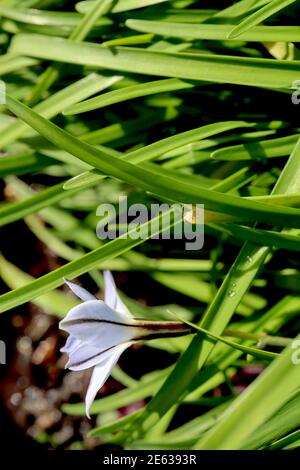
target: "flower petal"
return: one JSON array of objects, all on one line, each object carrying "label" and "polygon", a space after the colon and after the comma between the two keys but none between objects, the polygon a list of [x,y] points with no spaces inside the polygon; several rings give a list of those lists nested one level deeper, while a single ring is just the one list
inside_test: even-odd
[{"label": "flower petal", "polygon": [[78,348],[82,343],[81,341],[73,336],[69,336],[67,339],[65,345],[59,350],[63,353],[67,353],[68,354]]},{"label": "flower petal", "polygon": [[84,301],[93,300],[97,299],[96,298],[96,297],[90,293],[88,291],[72,281],[65,279],[64,280],[64,281],[77,297]]},{"label": "flower petal", "polygon": [[110,374],[114,366],[125,349],[129,347],[131,343],[129,342],[124,344],[117,346],[108,352],[104,354],[102,362],[97,365],[94,369],[92,373],[90,383],[87,392],[85,401],[86,403],[86,414],[89,419],[91,414],[89,414],[90,408],[98,392],[105,382]]},{"label": "flower petal", "polygon": [[131,314],[128,309],[122,301],[119,296],[117,292],[115,283],[112,274],[108,271],[104,271],[103,273],[105,284],[105,290],[104,301],[108,306],[127,317],[131,318]]},{"label": "flower petal", "polygon": [[90,300],[74,307],[60,323],[60,328],[70,334],[84,342],[99,349],[106,349],[112,346],[129,341],[137,337],[141,329],[133,318],[125,319],[123,315],[107,306],[102,300]]},{"label": "flower petal", "polygon": [[87,344],[78,340],[81,345],[69,353],[69,360],[66,367],[73,371],[78,371],[90,368],[100,363],[108,357],[110,356],[112,350],[115,346],[105,349],[100,349],[93,346]]}]

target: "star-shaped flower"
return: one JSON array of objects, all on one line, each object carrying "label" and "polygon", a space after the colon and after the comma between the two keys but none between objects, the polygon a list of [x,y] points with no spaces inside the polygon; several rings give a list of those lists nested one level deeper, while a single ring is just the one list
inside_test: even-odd
[{"label": "star-shaped flower", "polygon": [[104,271],[105,291],[104,301],[98,299],[83,288],[71,281],[65,280],[69,288],[84,302],[73,308],[60,323],[59,327],[70,335],[61,351],[67,353],[69,357],[66,367],[74,371],[78,371],[94,367],[86,396],[86,413],[89,418],[89,411],[97,393],[107,379],[123,351],[135,342],[144,339],[152,339],[161,336],[178,336],[190,333],[190,327],[183,323],[172,321],[160,321],[138,320],[133,317],[118,295],[114,281],[110,272]]}]

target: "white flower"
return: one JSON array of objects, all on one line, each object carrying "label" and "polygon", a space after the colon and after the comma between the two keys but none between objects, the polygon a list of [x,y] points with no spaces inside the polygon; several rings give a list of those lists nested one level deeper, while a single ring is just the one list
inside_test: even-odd
[{"label": "white flower", "polygon": [[70,289],[84,302],[70,310],[66,317],[60,323],[59,327],[70,335],[61,351],[67,353],[69,357],[66,367],[77,372],[94,366],[86,396],[86,413],[89,418],[89,411],[97,393],[107,379],[123,351],[136,341],[143,339],[152,339],[158,336],[177,336],[189,333],[191,328],[180,322],[169,322],[138,320],[133,318],[131,314],[118,295],[114,281],[110,272],[104,271],[105,289],[104,301],[99,300],[87,291],[75,283],[65,280]]}]

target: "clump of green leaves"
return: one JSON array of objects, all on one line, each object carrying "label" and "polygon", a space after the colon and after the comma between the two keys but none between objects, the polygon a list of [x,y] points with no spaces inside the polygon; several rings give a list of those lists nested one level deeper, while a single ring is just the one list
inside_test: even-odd
[{"label": "clump of green leaves", "polygon": [[[4,201],[0,208],[1,227],[23,219],[28,228],[60,261],[60,267],[35,280],[4,256],[0,258],[0,274],[10,290],[0,297],[0,312],[6,312],[26,302],[35,302],[47,312],[63,316],[74,304],[58,287],[63,284],[63,277],[73,278],[88,273],[97,285],[103,286],[98,270],[143,271],[150,280],[176,297],[174,303],[150,308],[124,296],[124,302],[142,316],[157,319],[171,318],[171,312],[199,327],[194,338],[154,340],[152,346],[173,355],[173,364],[165,370],[155,369],[136,380],[117,368],[114,376],[126,387],[113,395],[96,400],[91,409],[93,416],[113,411],[142,399],[149,399],[145,407],[121,419],[96,427],[90,434],[131,449],[270,449],[298,447],[300,422],[294,410],[299,404],[300,374],[292,358],[292,340],[298,333],[300,300],[299,292],[300,164],[298,85],[300,78],[299,29],[294,20],[300,4],[294,0],[241,0],[225,6],[222,1],[198,2],[194,0],[87,0],[76,3],[65,1],[0,1],[0,73],[6,89],[5,102],[0,107],[0,176],[15,201]],[[183,204],[204,203],[206,211],[206,244],[203,250],[192,255],[181,249],[165,254],[162,242],[156,241],[156,257],[149,241],[122,237],[104,243],[95,236],[97,206],[101,203],[116,203],[119,195],[126,194],[132,202],[172,201]],[[233,378],[253,363],[265,370],[241,393],[237,393]],[[197,413],[191,421],[179,424],[176,420],[179,407],[192,405]],[[84,415],[84,404],[65,404],[65,413]],[[31,186],[31,178],[39,183],[37,188]],[[220,399],[213,393],[217,389],[222,391]]]}]

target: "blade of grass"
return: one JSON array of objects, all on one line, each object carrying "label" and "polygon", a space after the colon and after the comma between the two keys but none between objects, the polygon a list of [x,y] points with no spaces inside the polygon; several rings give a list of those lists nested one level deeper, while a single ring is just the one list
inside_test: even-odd
[{"label": "blade of grass", "polygon": [[[60,147],[103,172],[149,191],[167,199],[190,204],[196,203],[205,204],[207,209],[240,217],[249,217],[249,220],[273,223],[275,217],[278,224],[300,228],[300,211],[292,208],[274,207],[267,204],[249,201],[241,198],[219,193],[188,184],[183,184],[182,177],[177,185],[176,179],[168,176],[168,171],[149,163],[141,167],[127,162],[121,159],[113,158],[93,147],[77,139],[40,116],[24,105],[8,96],[7,101],[8,108],[46,138]],[[244,125],[243,123],[233,122],[218,124],[227,130]]]},{"label": "blade of grass", "polygon": [[[259,349],[240,344],[226,339],[218,335],[214,334],[207,330],[197,325],[190,321],[181,319],[179,320],[182,321],[201,333],[210,340],[213,340],[213,344],[214,343],[220,342],[232,348],[245,353],[252,355],[257,358],[260,359],[268,360],[276,358],[278,355],[278,353],[274,353],[272,352],[259,350]],[[178,318],[180,316],[174,315]]]},{"label": "blade of grass", "polygon": [[[73,297],[68,296],[60,291],[53,290],[52,292],[48,292],[34,299],[33,303],[48,313],[57,315],[59,317],[64,317],[70,309],[77,305],[78,301]],[[0,254],[0,275],[5,284],[12,289],[16,289],[32,282],[33,278],[29,275],[25,273],[8,261]]]},{"label": "blade of grass", "polygon": [[258,160],[263,161],[268,158],[280,157],[289,155],[292,151],[300,136],[300,133],[288,136],[263,141],[253,142],[227,147],[215,150],[211,155],[212,158],[218,160],[230,161]]},{"label": "blade of grass", "polygon": [[97,22],[98,18],[104,15],[109,12],[115,0],[95,0],[95,1],[91,9],[87,13],[79,24],[74,30],[71,34],[69,38],[70,41],[79,42],[83,41],[86,38],[96,22]]},{"label": "blade of grass", "polygon": [[[84,40],[100,17],[109,11],[112,5],[114,0],[95,0],[95,1],[87,13],[83,17],[79,23],[72,32],[67,41],[75,43],[79,43]],[[59,76],[61,64],[54,63],[47,68],[40,77],[36,85],[33,89],[27,103],[31,105],[37,103],[43,94],[52,86]]]},{"label": "blade of grass", "polygon": [[298,393],[290,400],[275,414],[267,422],[257,429],[256,429],[254,434],[247,439],[243,447],[245,449],[257,449],[265,446],[282,437],[282,436],[298,427],[300,423],[299,411],[299,406],[300,398]]},{"label": "blade of grass", "polygon": [[[36,105],[34,109],[43,116],[48,119],[52,118],[61,112],[64,108],[96,93],[108,87],[122,79],[121,76],[104,77],[98,74],[92,73],[57,92],[53,94],[47,99]],[[6,128],[5,132],[0,137],[0,148],[3,148],[7,145],[20,137],[28,130],[28,126],[23,122],[19,121]]]},{"label": "blade of grass", "polygon": [[297,0],[272,0],[271,2],[261,8],[257,11],[248,16],[240,23],[232,29],[228,36],[229,39],[236,38],[240,36],[243,33],[252,28],[258,24],[264,21],[271,16],[285,8],[295,2]]},{"label": "blade of grass", "polygon": [[[141,8],[166,2],[167,0],[142,0],[144,1],[138,0],[117,0],[114,5],[112,9],[112,13],[118,13],[127,11]],[[91,9],[95,2],[95,0],[90,0],[92,1],[86,0],[88,1],[83,1],[79,2],[75,5],[75,9],[81,13],[87,13]]]},{"label": "blade of grass", "polygon": [[101,45],[104,47],[111,47],[120,46],[135,45],[151,43],[154,36],[155,35],[149,34],[141,34],[139,35],[133,35],[120,38],[113,39],[106,41],[104,41]]},{"label": "blade of grass", "polygon": [[148,96],[153,94],[179,90],[184,89],[193,88],[194,84],[182,80],[174,79],[164,79],[131,86],[112,91],[68,107],[63,112],[64,115],[71,115],[78,114],[107,106],[140,97]]},{"label": "blade of grass", "polygon": [[211,225],[218,229],[222,232],[233,236],[241,240],[246,241],[260,245],[289,250],[298,252],[300,249],[300,237],[296,235],[292,235],[283,233],[279,233],[274,231],[260,230],[260,229],[230,224],[226,224],[222,226]]},{"label": "blade of grass", "polygon": [[51,38],[41,35],[19,34],[11,41],[10,53],[25,55],[36,58],[110,69],[119,71],[195,80],[227,83],[274,88],[289,88],[294,81],[298,80],[299,74],[299,61],[282,61],[271,59],[261,59],[210,54],[202,54],[198,56],[186,53],[176,53],[156,52],[143,49],[124,47],[117,47],[112,50],[90,43],[74,43],[62,38]]},{"label": "blade of grass", "polygon": [[[184,38],[190,40],[227,40],[229,34],[232,29],[232,25],[211,24],[191,25],[191,24],[141,20],[130,19],[125,22],[127,27],[136,31],[166,36],[169,37]],[[295,26],[258,26],[240,34],[237,40],[241,41],[268,42],[277,41],[288,42],[293,41],[298,42],[300,39],[299,27]]]},{"label": "blade of grass", "polygon": [[0,57],[0,76],[14,72],[21,69],[39,64],[39,61],[28,57],[23,57],[19,55],[9,54],[5,54]]},{"label": "blade of grass", "polygon": [[[55,204],[65,198],[74,195],[83,189],[91,187],[101,181],[106,176],[98,173],[88,173],[74,179],[70,181],[72,188],[67,184],[68,191],[63,191],[64,184],[60,183],[33,196],[28,200],[7,205],[0,209],[0,226],[13,222],[25,216],[40,210],[45,207]],[[186,144],[217,134],[227,127],[218,123],[197,128],[160,140],[140,149],[128,153],[121,157],[133,163],[139,163],[157,158],[163,153],[169,151]],[[111,154],[113,157],[114,153],[112,150]],[[105,149],[106,154],[109,149]]]},{"label": "blade of grass", "polygon": [[[212,300],[213,295],[211,287],[208,282],[206,282],[198,275],[186,273],[167,273],[159,272],[151,274],[151,277],[163,285],[175,291],[207,304]],[[248,294],[237,308],[236,313],[247,316],[253,313],[253,310],[257,309],[261,309],[265,307],[265,300]]]},{"label": "blade of grass", "polygon": [[29,150],[17,151],[19,152],[5,154],[0,157],[0,176],[4,177],[10,174],[21,175],[37,172],[37,171],[46,167],[56,162],[51,158],[37,154],[28,149]]},{"label": "blade of grass", "polygon": [[169,221],[169,217],[162,213],[161,216],[156,217],[148,222],[140,225],[142,235],[141,239],[134,239],[132,235],[135,231],[135,229],[128,231],[121,237],[115,239],[96,249],[33,281],[27,285],[16,289],[0,296],[0,312],[3,312],[23,303],[31,300],[63,284],[65,278],[71,279],[87,272],[99,266],[103,262],[115,258],[136,246],[142,243],[152,235],[151,230],[151,221],[156,222],[157,232],[158,234]]},{"label": "blade of grass", "polygon": [[[52,11],[34,9],[30,9],[17,6],[12,7],[0,3],[0,16],[23,23],[28,24],[43,26],[43,27],[50,26],[61,26],[65,27],[68,26],[72,27],[76,27],[82,22],[83,18],[80,14],[71,12],[59,11],[56,12]],[[110,24],[111,22],[109,19],[105,18],[106,19],[101,18],[96,24]]]},{"label": "blade of grass", "polygon": [[100,435],[111,433],[123,428],[136,418],[141,412],[141,410],[137,410],[117,420],[112,423],[105,424],[91,430],[88,435],[91,437],[96,437]]},{"label": "blade of grass", "polygon": [[254,10],[256,10],[261,7],[270,2],[270,0],[241,0],[231,5],[222,10],[216,12],[212,18],[212,22],[216,18],[220,18],[224,21],[226,20],[232,24],[240,20],[241,17],[247,15]]},{"label": "blade of grass", "polygon": [[[195,448],[200,449],[212,449],[216,450],[227,449],[239,449],[244,441],[262,424],[276,412],[299,387],[300,383],[300,378],[297,366],[292,363],[291,356],[292,349],[289,345],[280,356],[274,360],[271,364],[234,402],[226,411],[217,425],[203,439],[196,443]],[[241,416],[245,416],[251,412],[251,420],[241,420]]]}]

